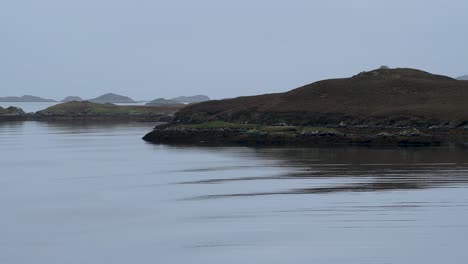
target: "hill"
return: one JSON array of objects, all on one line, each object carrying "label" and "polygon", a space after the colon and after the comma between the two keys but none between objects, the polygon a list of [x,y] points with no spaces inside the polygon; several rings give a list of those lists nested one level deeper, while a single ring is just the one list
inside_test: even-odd
[{"label": "hill", "polygon": [[162,121],[167,121],[171,119],[174,113],[180,109],[180,107],[172,106],[161,107],[151,106],[121,106],[110,104],[101,104],[85,101],[81,102],[73,101],[52,106],[43,110],[37,112],[30,118],[33,120],[44,121],[53,121],[57,120],[68,121],[76,120],[91,121],[101,120],[108,121],[120,121],[124,120],[131,121],[153,121],[157,122]]},{"label": "hill", "polygon": [[151,106],[182,106],[185,105],[177,101],[165,99],[163,98],[157,98],[146,104],[146,105]]},{"label": "hill", "polygon": [[179,107],[163,107],[141,106],[121,106],[110,104],[100,104],[86,101],[80,102],[73,101],[52,106],[45,109],[37,112],[39,114],[68,114],[66,115],[75,114],[144,114],[159,113],[164,112],[173,113],[179,109]]},{"label": "hill", "polygon": [[418,70],[405,68],[391,69],[382,68],[368,72],[363,72],[350,78],[335,79],[320,81],[283,93],[252,96],[210,101],[188,106],[176,114],[175,121],[179,123],[201,123],[211,121],[220,121],[236,123],[249,123],[273,125],[283,124],[292,125],[351,126],[369,126],[373,127],[384,126],[400,127],[405,126],[423,127],[436,126],[462,126],[468,124],[468,82],[458,81],[452,78]]},{"label": "hill", "polygon": [[63,102],[70,102],[75,101],[80,102],[78,101],[82,101],[84,100],[80,97],[76,96],[69,96],[60,101]]},{"label": "hill", "polygon": [[134,103],[136,102],[132,99],[126,96],[119,95],[112,93],[107,93],[96,98],[88,100],[89,101],[94,103],[98,103],[102,104],[107,103]]},{"label": "hill", "polygon": [[211,100],[210,99],[208,96],[202,95],[197,95],[193,96],[180,96],[175,98],[169,99],[180,103],[197,103],[207,101]]},{"label": "hill", "polygon": [[20,97],[16,96],[0,97],[0,102],[56,102],[55,100],[49,99],[45,99],[40,97],[29,95],[25,95]]}]

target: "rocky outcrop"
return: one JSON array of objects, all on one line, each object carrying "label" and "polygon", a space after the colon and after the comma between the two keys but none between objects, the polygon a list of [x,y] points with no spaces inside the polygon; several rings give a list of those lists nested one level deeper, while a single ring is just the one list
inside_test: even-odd
[{"label": "rocky outcrop", "polygon": [[[199,129],[176,127],[169,125],[158,126],[152,131],[144,136],[142,140],[158,144],[221,145],[244,145],[249,146],[270,145],[311,146],[350,145],[383,146],[433,146],[453,142],[452,138],[445,136],[432,134],[416,133],[412,130],[408,131],[404,130],[387,133],[378,132],[378,130],[372,131],[368,131],[364,129],[360,131],[344,129],[340,131],[315,131],[284,133],[269,132],[244,129],[227,128],[205,129]],[[457,138],[468,139],[468,133],[462,132],[462,136]]]},{"label": "rocky outcrop", "polygon": [[28,116],[21,108],[15,107],[10,107],[6,108],[0,107],[0,121],[16,121],[27,120]]}]

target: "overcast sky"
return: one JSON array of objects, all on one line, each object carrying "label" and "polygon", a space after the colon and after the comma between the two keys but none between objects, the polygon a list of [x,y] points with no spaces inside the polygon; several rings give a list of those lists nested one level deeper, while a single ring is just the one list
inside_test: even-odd
[{"label": "overcast sky", "polygon": [[468,75],[468,0],[329,0],[325,1],[303,0],[238,0],[234,1],[210,0],[164,1],[150,0],[4,0],[0,2],[0,96],[30,94],[57,99],[71,94],[89,98],[108,92],[124,94],[140,100],[183,95],[204,94],[217,98],[285,91],[320,79],[349,76],[384,65],[395,67],[412,67],[451,76]]}]

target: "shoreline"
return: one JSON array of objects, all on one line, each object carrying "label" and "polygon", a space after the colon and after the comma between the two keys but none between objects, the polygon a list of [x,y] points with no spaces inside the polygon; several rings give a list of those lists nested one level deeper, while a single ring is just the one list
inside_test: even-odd
[{"label": "shoreline", "polygon": [[166,114],[144,115],[117,115],[113,114],[93,115],[68,114],[62,115],[52,115],[30,114],[26,114],[24,115],[0,115],[0,122],[30,121],[45,122],[51,122],[55,121],[60,122],[133,122],[167,122],[172,121],[173,115]]},{"label": "shoreline", "polygon": [[71,102],[58,104],[36,112],[27,113],[20,108],[16,107],[0,108],[0,122],[17,121],[131,121],[154,122],[168,122],[172,121],[174,114],[182,107],[141,106],[105,104],[99,104],[83,101],[85,102]]},{"label": "shoreline", "polygon": [[273,132],[251,129],[227,128],[195,128],[166,124],[157,126],[150,132],[145,135],[142,139],[148,142],[156,144],[185,145],[222,145],[245,146],[332,146],[334,145],[363,146],[438,146],[454,144],[463,144],[468,143],[468,130],[460,129],[442,129],[438,130],[430,129],[400,128],[337,128],[319,131],[302,131],[298,128],[277,132]]}]

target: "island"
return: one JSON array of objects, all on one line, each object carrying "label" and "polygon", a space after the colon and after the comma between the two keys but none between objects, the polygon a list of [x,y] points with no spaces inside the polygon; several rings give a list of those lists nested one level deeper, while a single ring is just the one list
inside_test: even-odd
[{"label": "island", "polygon": [[65,97],[62,101],[61,99],[61,102],[71,102],[75,101],[79,102],[84,100],[81,97],[77,96],[69,96]]},{"label": "island", "polygon": [[155,99],[146,104],[146,105],[151,106],[182,106],[185,104],[172,100],[170,100],[162,98],[159,98]]},{"label": "island", "polygon": [[0,121],[18,121],[25,120],[26,113],[20,108],[11,106],[6,108],[4,108],[0,106]]},{"label": "island", "polygon": [[19,108],[14,107],[10,107],[6,109],[0,108],[0,121],[84,121],[112,121],[110,122],[121,121],[162,122],[167,122],[172,120],[174,114],[184,106],[120,106],[112,104],[99,104],[86,101],[79,102],[73,101],[71,102],[63,103],[49,107],[35,113],[26,113]]},{"label": "island", "polygon": [[192,103],[196,103],[208,101],[211,99],[208,96],[204,95],[196,95],[194,96],[181,96],[170,99],[170,100],[175,101],[181,103],[187,104]]},{"label": "island", "polygon": [[55,100],[51,99],[45,99],[40,97],[29,95],[24,95],[20,97],[16,96],[14,96],[0,97],[0,102],[56,102]]},{"label": "island", "polygon": [[468,75],[463,75],[465,76],[461,76],[456,79],[458,80],[468,80]]},{"label": "island", "polygon": [[404,68],[392,69],[385,67],[374,70],[360,73],[352,77],[319,81],[284,93],[269,94],[211,101],[190,105],[177,112],[170,123],[156,127],[153,131],[144,136],[144,140],[155,143],[182,144],[231,144],[296,145],[300,146],[313,145],[347,144],[370,145],[438,145],[448,143],[464,143],[468,135],[468,82],[419,70]]},{"label": "island", "polygon": [[106,104],[104,103],[123,103],[121,104],[128,103],[136,103],[136,101],[135,101],[129,97],[116,94],[112,93],[108,93],[92,99],[87,100],[94,103]]}]

